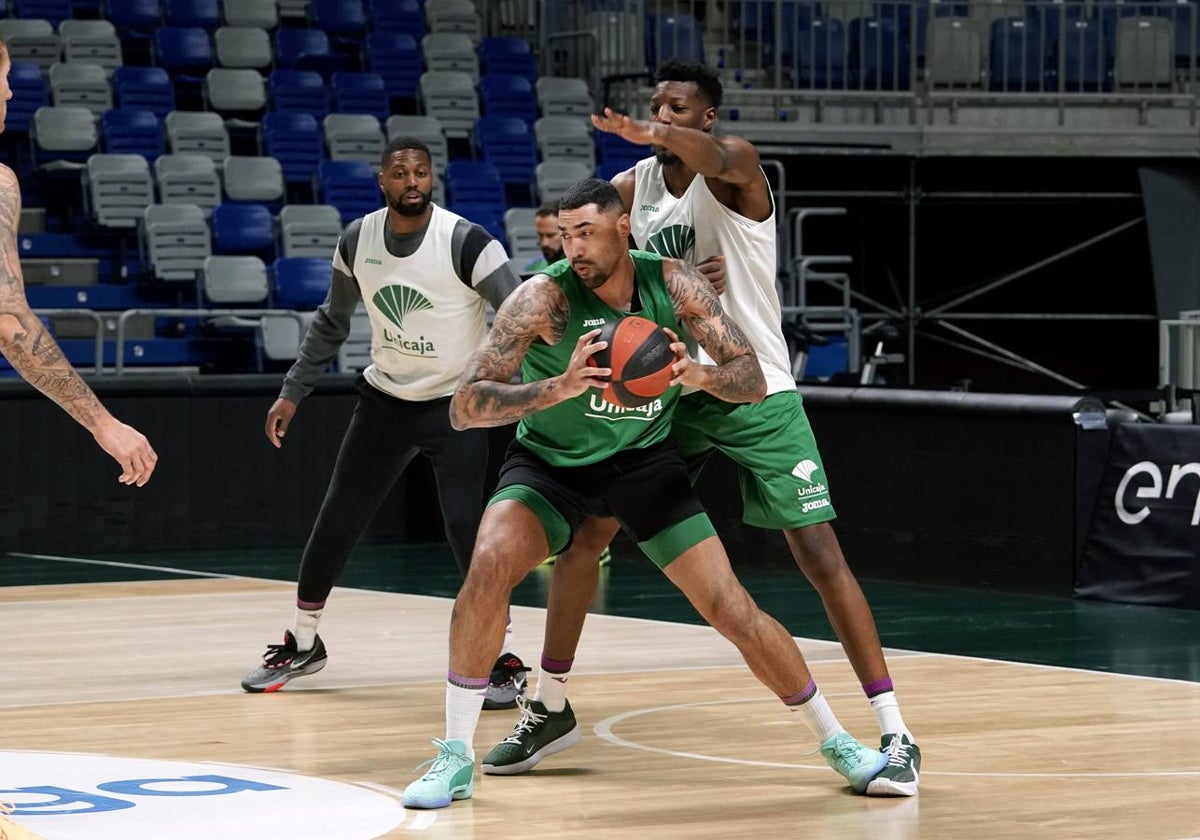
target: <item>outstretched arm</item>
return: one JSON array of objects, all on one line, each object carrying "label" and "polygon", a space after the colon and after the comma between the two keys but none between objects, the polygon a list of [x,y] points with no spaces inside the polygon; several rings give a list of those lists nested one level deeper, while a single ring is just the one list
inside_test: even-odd
[{"label": "outstretched arm", "polygon": [[456,429],[505,425],[579,395],[590,388],[603,387],[612,369],[589,366],[590,356],[607,345],[603,342],[593,342],[599,330],[590,331],[580,337],[566,370],[558,376],[520,384],[512,383],[530,346],[537,339],[554,346],[563,338],[569,315],[567,301],[558,286],[546,276],[537,276],[524,283],[510,295],[498,311],[488,336],[472,357],[458,384],[450,406],[451,425]]},{"label": "outstretched arm", "polygon": [[717,365],[703,365],[685,356],[682,341],[673,346],[681,357],[674,365],[675,377],[671,384],[694,385],[725,401],[736,403],[754,403],[762,401],[766,395],[766,383],[756,354],[740,328],[726,315],[713,288],[691,264],[680,260],[666,259],[664,263],[664,277],[678,316],[704,350],[716,361]]},{"label": "outstretched arm", "polygon": [[17,372],[31,384],[61,407],[93,435],[98,444],[122,466],[122,473],[119,479],[122,483],[142,486],[150,479],[158,457],[142,434],[114,418],[69,363],[39,318],[30,310],[25,295],[16,238],[21,202],[17,178],[9,168],[0,165],[0,350]]}]

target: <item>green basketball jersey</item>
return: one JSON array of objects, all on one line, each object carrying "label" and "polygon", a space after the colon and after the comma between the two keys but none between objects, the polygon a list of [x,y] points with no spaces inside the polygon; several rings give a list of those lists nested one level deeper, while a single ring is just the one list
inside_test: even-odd
[{"label": "green basketball jersey", "polygon": [[[580,395],[520,420],[516,435],[518,441],[551,465],[567,467],[581,466],[601,461],[622,450],[644,448],[659,442],[667,436],[671,412],[681,391],[676,385],[646,406],[629,410],[603,400],[599,389],[590,389]],[[663,278],[662,258],[649,252],[631,251],[635,269],[635,304],[641,307],[626,314],[607,305],[581,282],[565,260],[554,264],[543,271],[563,289],[569,308],[569,321],[562,339],[554,347],[535,342],[529,349],[521,369],[527,383],[563,374],[581,335],[627,314],[638,315],[665,327],[677,328],[674,307]]]}]

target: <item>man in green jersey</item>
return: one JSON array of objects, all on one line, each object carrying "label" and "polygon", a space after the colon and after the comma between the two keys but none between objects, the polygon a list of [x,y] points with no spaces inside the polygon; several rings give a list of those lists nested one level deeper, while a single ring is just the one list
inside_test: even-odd
[{"label": "man in green jersey", "polygon": [[[732,404],[760,402],[766,383],[754,351],[739,328],[725,315],[713,289],[690,264],[626,248],[631,225],[617,189],[605,181],[589,178],[566,191],[559,204],[559,227],[566,259],[526,282],[500,308],[489,336],[471,359],[450,404],[451,421],[456,429],[519,422],[516,437],[481,525],[467,578],[458,596],[451,619],[445,739],[434,739],[438,752],[426,774],[405,788],[404,807],[438,808],[473,795],[473,738],[494,653],[499,653],[511,589],[548,554],[565,548],[585,520],[613,516],[710,624],[739,649],[753,673],[811,726],[829,763],[861,792],[887,761],[880,752],[860,745],[840,726],[814,681],[795,642],[780,624],[760,610],[733,574],[725,551],[689,483],[686,467],[668,436],[670,416],[682,386],[696,387]],[[681,322],[716,363],[693,362],[676,337],[672,385],[659,399],[642,408],[626,409],[605,402],[599,394],[612,370],[593,366],[600,326],[631,312],[668,328]],[[559,750],[580,739],[577,726],[556,737]],[[619,421],[633,411],[642,422]]]}]

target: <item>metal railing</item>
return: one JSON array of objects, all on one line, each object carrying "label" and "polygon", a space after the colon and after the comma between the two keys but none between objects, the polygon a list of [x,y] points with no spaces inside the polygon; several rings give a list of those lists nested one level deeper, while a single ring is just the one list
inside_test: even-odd
[{"label": "metal railing", "polygon": [[1160,320],[1159,325],[1159,386],[1165,388],[1172,386],[1193,391],[1200,391],[1200,310],[1181,311],[1179,319]]}]

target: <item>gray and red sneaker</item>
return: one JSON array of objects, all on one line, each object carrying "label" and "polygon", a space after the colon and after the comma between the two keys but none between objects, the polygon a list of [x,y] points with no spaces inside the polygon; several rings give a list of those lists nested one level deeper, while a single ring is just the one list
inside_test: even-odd
[{"label": "gray and red sneaker", "polygon": [[283,644],[270,644],[263,658],[263,664],[246,675],[240,685],[245,691],[255,693],[270,693],[280,690],[293,678],[312,674],[321,670],[327,664],[327,652],[319,635],[315,636],[314,646],[308,651],[299,651],[293,632],[286,630]]}]

